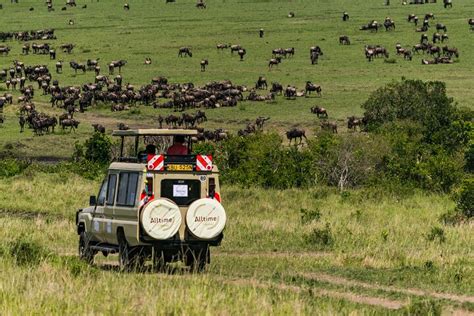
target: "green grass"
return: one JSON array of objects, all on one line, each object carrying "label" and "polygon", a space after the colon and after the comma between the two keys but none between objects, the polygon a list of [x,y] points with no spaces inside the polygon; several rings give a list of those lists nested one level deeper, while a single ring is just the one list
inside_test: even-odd
[{"label": "green grass", "polygon": [[[333,189],[291,190],[284,191],[225,187],[222,193],[229,219],[222,246],[213,250],[212,262],[206,275],[194,276],[178,271],[177,275],[146,273],[119,274],[116,270],[116,255],[107,258],[97,255],[97,266],[90,268],[78,263],[76,258],[77,238],[73,221],[75,210],[86,205],[88,195],[96,193],[99,181],[87,181],[76,176],[40,173],[32,173],[0,180],[0,223],[1,255],[2,313],[19,313],[31,311],[34,302],[41,312],[60,312],[127,313],[132,307],[147,313],[169,312],[191,314],[211,313],[286,314],[293,309],[300,314],[312,314],[316,309],[322,313],[387,313],[383,308],[336,297],[333,292],[349,295],[382,298],[408,303],[424,297],[438,302],[445,311],[454,308],[474,310],[473,304],[437,298],[433,298],[430,294],[419,296],[408,293],[340,284],[317,279],[321,274],[358,281],[371,285],[391,286],[397,289],[420,289],[424,291],[473,296],[472,284],[474,280],[472,251],[473,235],[469,224],[458,226],[442,226],[446,238],[445,242],[431,241],[427,237],[433,227],[440,226],[438,216],[455,205],[448,196],[428,195],[418,192],[403,197],[366,190],[356,190],[342,196]],[[50,256],[39,264],[29,268],[15,265],[5,248],[25,236],[50,250]],[[306,237],[315,227],[323,227],[328,222],[333,243],[329,245],[310,243]],[[301,222],[301,208],[308,210],[319,209],[320,217],[310,221]],[[313,295],[319,296],[321,291],[330,291],[317,300],[312,299]],[[24,304],[19,304],[24,297],[33,298]],[[20,286],[19,280],[29,280],[26,286]],[[153,297],[161,297],[164,301],[159,304]],[[106,307],[98,303],[108,299]],[[117,293],[110,299],[111,292]]]},{"label": "green grass", "polygon": [[[390,6],[383,6],[383,1],[375,0],[359,2],[338,0],[334,1],[212,1],[206,11],[194,8],[194,1],[183,0],[167,5],[162,1],[145,0],[132,4],[129,12],[124,11],[120,2],[106,1],[87,3],[88,9],[74,8],[60,12],[58,4],[55,12],[48,13],[44,6],[35,1],[27,0],[17,5],[6,4],[3,11],[9,18],[0,20],[0,29],[7,31],[55,27],[58,40],[49,42],[54,46],[70,42],[77,44],[72,55],[58,52],[58,59],[84,62],[89,58],[100,58],[103,71],[107,73],[107,63],[115,59],[127,59],[128,63],[123,71],[124,81],[139,85],[147,83],[154,76],[165,75],[173,82],[191,82],[202,84],[214,80],[230,79],[235,83],[253,86],[258,76],[263,74],[269,82],[276,81],[286,84],[296,84],[301,90],[308,79],[323,86],[323,98],[299,98],[295,101],[288,101],[280,97],[276,103],[248,103],[244,108],[222,109],[211,111],[209,127],[224,126],[234,129],[259,115],[271,115],[273,128],[283,129],[291,125],[301,125],[309,128],[317,126],[315,117],[308,115],[310,106],[319,105],[327,108],[331,119],[344,120],[346,116],[362,113],[360,106],[372,90],[386,83],[403,77],[445,81],[450,95],[461,105],[472,108],[473,94],[469,78],[472,70],[469,63],[474,57],[470,44],[474,33],[468,30],[467,19],[474,14],[474,5],[468,0],[457,0],[453,9],[445,10],[440,3],[418,6],[402,6],[398,1]],[[419,41],[420,33],[414,32],[414,25],[405,21],[408,13],[417,13],[420,17],[427,12],[433,12],[437,17],[431,24],[441,22],[447,25],[450,38],[446,45],[459,47],[461,58],[452,65],[423,66],[420,61],[423,55],[415,55],[413,62],[407,62],[394,54],[396,42],[410,47]],[[50,61],[48,56],[21,56],[21,43],[7,42],[13,48],[9,57],[0,57],[0,68],[7,67],[14,58],[29,64],[47,64],[54,70],[54,61]],[[382,58],[368,64],[363,54],[364,44],[380,44],[388,48],[396,63],[384,63]],[[276,69],[269,71],[267,65],[272,49],[278,47],[296,47],[296,56],[286,60]],[[358,31],[359,27],[373,19],[382,21],[388,15],[396,21],[397,29],[393,32],[380,31],[376,33]],[[67,64],[62,75],[53,75],[63,84],[80,84],[93,81],[93,73],[75,75]],[[220,52],[214,46],[219,43],[241,43],[249,53],[243,63],[228,51]],[[308,57],[309,46],[320,45],[325,53],[318,65],[311,66]],[[193,48],[193,58],[177,58],[177,49],[185,45]],[[353,40],[350,46],[339,45],[338,38],[343,33]],[[209,58],[210,68],[204,73],[200,71],[199,62],[203,58]],[[98,112],[106,116],[133,119],[133,115],[111,114],[107,110]],[[148,118],[163,112],[144,108],[141,115]],[[350,22],[341,22],[341,13],[345,10],[351,14]],[[258,38],[258,30],[262,27],[267,32],[263,39]],[[144,57],[151,57],[154,62],[148,66],[143,64]],[[285,17],[290,10],[296,13],[295,19]],[[75,26],[66,25],[69,19],[75,19]],[[434,30],[433,26],[428,33],[430,37]],[[27,11],[33,5],[36,11]]]}]

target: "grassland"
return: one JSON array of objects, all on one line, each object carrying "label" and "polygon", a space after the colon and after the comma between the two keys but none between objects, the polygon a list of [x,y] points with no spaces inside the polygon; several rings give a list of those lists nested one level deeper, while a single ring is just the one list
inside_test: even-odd
[{"label": "grassland", "polygon": [[[96,193],[100,182],[87,180],[70,173],[50,173],[28,170],[12,178],[0,178],[0,314],[186,314],[191,315],[214,314],[370,314],[435,313],[438,306],[444,312],[474,313],[474,265],[472,224],[442,226],[438,217],[455,206],[449,196],[414,192],[406,195],[373,190],[354,190],[341,194],[330,188],[279,191],[254,188],[224,187],[222,194],[229,218],[222,247],[213,250],[213,260],[207,273],[193,276],[178,267],[168,273],[139,272],[118,273],[115,257],[97,257],[97,264],[91,267],[79,262],[76,255],[77,239],[73,220],[76,209],[87,205],[89,195]],[[112,59],[127,59],[128,63],[123,70],[124,81],[139,86],[160,75],[167,76],[171,82],[193,82],[199,85],[214,80],[230,79],[236,83],[252,86],[259,75],[264,75],[269,80],[303,87],[306,80],[322,84],[323,96],[288,101],[279,96],[274,104],[242,102],[238,107],[208,110],[207,128],[223,127],[234,131],[259,115],[272,116],[268,129],[282,131],[291,126],[302,126],[311,131],[318,127],[317,119],[309,114],[310,107],[318,104],[327,108],[331,119],[344,126],[345,116],[362,113],[360,105],[379,86],[402,77],[446,81],[449,95],[462,106],[473,108],[472,74],[473,68],[472,32],[468,30],[467,19],[474,16],[474,2],[467,0],[456,0],[453,9],[444,10],[441,4],[403,6],[397,1],[387,8],[381,0],[208,1],[208,10],[197,10],[192,0],[181,0],[167,5],[162,1],[142,0],[130,3],[132,9],[125,13],[120,2],[108,0],[98,2],[78,1],[77,7],[48,13],[42,1],[22,0],[19,5],[4,4],[0,21],[1,32],[55,27],[58,40],[49,42],[56,46],[70,42],[77,44],[71,56],[58,52],[58,60],[83,62],[90,58],[100,58],[103,70]],[[75,140],[83,140],[92,133],[90,123],[101,122],[110,130],[120,121],[133,126],[153,126],[156,115],[169,113],[140,106],[132,112],[111,113],[107,106],[98,106],[76,117],[82,122],[77,133],[56,133],[38,137],[28,130],[20,135],[16,116],[17,104],[5,108],[7,121],[0,127],[0,149],[21,156],[71,157]],[[452,65],[422,66],[418,55],[411,63],[393,55],[395,42],[409,47],[418,42],[420,34],[405,19],[409,13],[422,14],[433,11],[438,21],[447,25],[450,39],[447,44],[460,48],[461,57]],[[54,70],[54,62],[46,56],[22,56],[20,42],[6,42],[13,49],[9,57],[0,57],[0,69],[9,66],[14,58],[29,64],[46,64]],[[19,242],[41,249],[41,260],[28,265],[20,265],[12,251]],[[396,63],[386,63],[380,58],[369,64],[363,56],[364,44],[381,44],[388,48]],[[373,19],[382,21],[388,15],[398,23],[395,32],[364,33],[357,28]],[[297,53],[270,72],[267,67],[272,48],[295,47]],[[64,73],[56,76],[61,84],[76,85],[93,81],[93,73],[75,75],[66,64]],[[243,63],[228,52],[218,52],[214,46],[219,42],[244,45],[248,53]],[[310,66],[308,48],[319,44],[325,52],[318,65]],[[36,96],[34,100],[41,111],[59,115],[60,110],[50,108],[47,97]],[[177,48],[187,45],[193,48],[193,58],[177,58]],[[338,37],[344,34],[351,38],[352,46],[339,46]],[[210,66],[206,72],[200,72],[200,58],[209,58]],[[350,22],[342,23],[342,11],[350,12]],[[142,65],[145,57],[152,57],[153,65]],[[263,39],[257,38],[260,27],[267,31]],[[295,12],[296,18],[286,18],[288,11]],[[74,26],[66,25],[69,19],[76,21]]]},{"label": "grassland", "polygon": [[[229,79],[236,83],[253,86],[258,76],[264,75],[269,82],[275,81],[285,84],[293,84],[302,89],[307,79],[323,86],[323,98],[299,98],[293,102],[279,97],[275,103],[256,103],[244,102],[236,108],[223,108],[208,112],[209,121],[204,126],[209,128],[224,127],[234,131],[259,115],[272,116],[270,128],[283,131],[290,126],[303,126],[310,132],[318,127],[317,119],[309,113],[309,108],[317,104],[328,109],[331,120],[336,120],[343,127],[346,116],[362,113],[360,106],[377,87],[402,77],[445,81],[450,95],[462,106],[473,108],[473,93],[471,88],[474,52],[471,45],[474,32],[470,32],[466,20],[474,15],[474,4],[468,0],[458,0],[452,9],[444,10],[440,4],[402,6],[398,1],[387,7],[379,0],[358,1],[328,0],[302,1],[211,1],[205,11],[196,9],[192,0],[184,0],[165,5],[164,1],[144,0],[131,4],[131,10],[125,13],[121,4],[114,1],[86,2],[88,9],[81,9],[82,2],[76,7],[62,12],[57,4],[55,12],[47,12],[46,7],[33,0],[26,0],[17,5],[5,4],[2,14],[9,17],[0,20],[0,29],[6,31],[55,28],[58,40],[48,42],[57,47],[61,44],[70,42],[77,45],[70,56],[59,51],[58,59],[66,62],[64,74],[54,75],[62,84],[78,85],[95,80],[92,72],[75,75],[66,63],[72,60],[84,62],[88,59],[100,58],[103,71],[111,60],[126,59],[128,63],[123,70],[124,81],[139,86],[148,82],[153,77],[164,75],[172,82],[193,82],[200,85],[210,81]],[[111,113],[105,106],[77,118],[82,121],[78,135],[69,138],[63,135],[45,137],[38,143],[29,130],[26,134],[18,137],[17,106],[6,108],[7,121],[0,135],[0,146],[18,138],[23,147],[19,151],[26,155],[36,154],[43,149],[38,145],[47,141],[48,147],[55,146],[57,153],[67,157],[76,138],[83,138],[91,131],[90,122],[102,122],[109,128],[115,128],[117,121],[126,121],[132,126],[155,125],[153,118],[168,111],[142,107],[130,113]],[[447,24],[449,37],[447,45],[460,48],[460,57],[454,64],[423,66],[420,61],[423,55],[416,55],[411,63],[394,54],[397,41],[407,48],[419,42],[420,33],[415,32],[415,26],[406,21],[407,14],[414,13],[421,17],[428,12],[433,12],[436,17],[428,33],[431,38],[436,22]],[[8,57],[0,57],[0,69],[9,66],[14,58],[29,64],[46,64],[54,71],[54,62],[47,56],[34,55],[22,56],[20,42],[6,42],[13,49]],[[379,44],[388,48],[395,63],[385,63],[382,58],[368,63],[362,53],[365,44]],[[358,31],[359,27],[373,19],[382,22],[387,15],[395,20],[397,28],[392,33],[382,30],[377,33]],[[295,47],[296,55],[283,61],[277,68],[269,71],[267,66],[273,49],[278,47]],[[228,51],[221,52],[214,47],[218,43],[242,44],[249,52],[242,63]],[[320,45],[324,52],[318,65],[310,66],[308,50],[312,45]],[[192,58],[177,58],[177,51],[180,46],[191,46],[194,54]],[[353,43],[349,46],[338,45],[339,35],[348,35]],[[210,65],[206,72],[200,72],[199,61],[208,57]],[[351,17],[348,22],[341,22],[342,11],[348,11]],[[258,37],[259,28],[265,28],[264,39]],[[150,65],[142,64],[146,56],[154,62]],[[296,18],[286,18],[288,11],[295,12]],[[47,102],[47,97],[37,97],[36,102]],[[66,23],[70,18],[76,22],[72,27]],[[42,111],[50,111],[47,105]]]},{"label": "grassland", "polygon": [[[420,300],[432,302],[446,312],[457,310],[474,311],[472,285],[474,281],[472,247],[474,241],[471,226],[441,226],[438,217],[454,205],[448,196],[426,195],[421,192],[402,197],[381,192],[357,190],[342,195],[329,188],[283,191],[226,187],[223,196],[230,220],[222,247],[214,250],[212,262],[207,273],[200,275],[190,275],[178,267],[168,273],[139,272],[127,274],[117,273],[116,256],[105,258],[98,254],[95,266],[89,267],[79,262],[76,256],[77,237],[73,222],[74,210],[87,204],[87,194],[95,191],[100,183],[65,174],[33,173],[0,180],[0,235],[2,248],[0,281],[2,314],[29,313],[33,310],[43,313],[125,313],[136,311],[147,313],[210,314],[315,314],[341,313],[374,314],[400,313]],[[9,253],[11,245],[25,240],[44,247],[44,259],[33,265],[18,265]],[[313,236],[326,229],[329,237],[328,241]],[[440,227],[443,233],[432,235],[433,227]]]}]

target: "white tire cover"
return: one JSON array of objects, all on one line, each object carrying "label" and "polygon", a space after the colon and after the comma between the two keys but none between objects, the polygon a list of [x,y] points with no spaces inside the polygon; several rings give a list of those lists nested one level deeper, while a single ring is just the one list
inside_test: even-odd
[{"label": "white tire cover", "polygon": [[182,221],[181,213],[178,206],[173,202],[167,199],[156,199],[145,205],[141,215],[141,221],[144,231],[151,237],[158,240],[165,240],[170,238],[175,235],[178,231]]},{"label": "white tire cover", "polygon": [[186,224],[191,233],[196,237],[202,239],[212,239],[219,235],[224,229],[226,222],[226,213],[224,208],[216,199],[203,198],[205,199],[200,199],[192,203],[189,208],[186,215]]}]

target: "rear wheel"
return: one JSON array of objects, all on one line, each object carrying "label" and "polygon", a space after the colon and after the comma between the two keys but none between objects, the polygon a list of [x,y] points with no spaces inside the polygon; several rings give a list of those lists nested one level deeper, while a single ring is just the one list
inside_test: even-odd
[{"label": "rear wheel", "polygon": [[127,272],[135,270],[139,270],[143,268],[145,260],[145,256],[140,252],[141,248],[137,247],[130,247],[127,242],[123,232],[118,235],[119,249],[119,266],[122,271],[127,271]]},{"label": "rear wheel", "polygon": [[84,231],[80,233],[78,249],[79,254],[79,258],[89,264],[92,264],[94,259],[94,252],[90,248],[89,238],[85,232]]}]

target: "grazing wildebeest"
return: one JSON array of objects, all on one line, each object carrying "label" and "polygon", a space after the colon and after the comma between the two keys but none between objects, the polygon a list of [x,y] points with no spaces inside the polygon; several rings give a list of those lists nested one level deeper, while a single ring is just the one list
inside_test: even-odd
[{"label": "grazing wildebeest", "polygon": [[316,114],[318,118],[323,117],[327,118],[328,116],[327,110],[325,108],[317,106],[313,107],[311,107],[311,113]]},{"label": "grazing wildebeest", "polygon": [[305,134],[305,130],[301,129],[293,128],[292,129],[286,132],[287,140],[288,138],[290,145],[293,139],[295,140],[295,145],[297,144],[295,139],[299,139],[299,144],[303,143],[302,142],[302,140],[304,137],[307,141],[307,138]]},{"label": "grazing wildebeest", "polygon": [[259,31],[259,37],[262,38],[263,38],[264,34],[264,30],[261,28]]},{"label": "grazing wildebeest", "polygon": [[256,120],[255,124],[258,130],[259,128],[259,130],[263,129],[264,123],[269,120],[270,120],[270,117],[263,117],[259,116]]},{"label": "grazing wildebeest", "polygon": [[441,31],[441,30],[445,32],[447,32],[447,28],[444,24],[440,23],[437,23],[436,25],[436,29],[437,31]]},{"label": "grazing wildebeest", "polygon": [[121,68],[127,64],[127,61],[125,60],[115,60],[117,61],[112,61],[109,65],[109,74],[113,74],[114,72],[114,68],[119,68],[119,73],[121,73]]},{"label": "grazing wildebeest", "polygon": [[205,3],[201,0],[196,4],[196,7],[199,9],[206,9],[206,3]]},{"label": "grazing wildebeest", "polygon": [[166,5],[168,3],[174,3],[177,1],[175,0],[167,0],[165,1]]},{"label": "grazing wildebeest", "polygon": [[337,123],[335,122],[329,122],[325,120],[323,121],[321,121],[320,126],[322,130],[326,130],[331,131],[336,134],[337,134]]},{"label": "grazing wildebeest", "polygon": [[86,72],[86,68],[85,64],[80,64],[74,61],[72,61],[70,62],[70,66],[73,70],[74,69],[76,75],[78,69],[83,71],[84,74]]},{"label": "grazing wildebeest", "polygon": [[288,56],[292,57],[293,55],[294,57],[295,52],[295,48],[293,47],[289,48],[284,49],[284,54],[285,58]]},{"label": "grazing wildebeest", "polygon": [[428,13],[426,14],[425,15],[425,20],[433,19],[434,21],[435,17],[433,13]]},{"label": "grazing wildebeest", "polygon": [[318,52],[314,51],[312,51],[310,55],[311,64],[313,65],[318,63],[319,56],[320,54]]},{"label": "grazing wildebeest", "polygon": [[283,90],[283,86],[280,84],[276,82],[272,82],[272,86],[270,90],[271,94],[272,93],[282,94]]},{"label": "grazing wildebeest", "polygon": [[452,0],[445,0],[443,1],[444,3],[444,8],[448,8],[448,7],[452,8]]},{"label": "grazing wildebeest", "polygon": [[297,92],[296,88],[289,85],[288,84],[285,90],[285,97],[288,99],[294,99],[296,98],[296,94]]},{"label": "grazing wildebeest", "polygon": [[60,45],[60,49],[69,54],[71,53],[75,45],[70,43],[68,44],[64,44]]},{"label": "grazing wildebeest", "polygon": [[441,33],[441,42],[445,42],[444,41],[449,39],[449,37],[447,33],[443,33],[442,35]]},{"label": "grazing wildebeest", "polygon": [[458,49],[454,47],[450,48],[448,46],[444,46],[442,49],[444,55],[451,57],[454,55],[457,58],[459,58],[459,54]]},{"label": "grazing wildebeest", "polygon": [[288,18],[292,18],[295,17],[295,13],[293,12],[289,12],[287,16]]},{"label": "grazing wildebeest", "polygon": [[231,55],[232,54],[235,52],[233,51],[238,52],[241,48],[242,50],[242,46],[238,44],[234,44],[236,45],[231,45],[230,48]]},{"label": "grazing wildebeest", "polygon": [[240,61],[243,61],[243,59],[246,54],[246,49],[242,48],[243,49],[238,50],[238,54],[240,57]]},{"label": "grazing wildebeest", "polygon": [[432,44],[428,45],[427,49],[427,53],[431,54],[432,55],[437,54],[438,56],[439,57],[441,53],[441,48],[439,46],[431,45]]},{"label": "grazing wildebeest", "polygon": [[151,58],[147,57],[146,56],[144,63],[146,65],[151,65],[152,61],[151,62]]},{"label": "grazing wildebeest", "polygon": [[30,49],[30,45],[31,44],[27,43],[23,45],[22,48],[22,54],[27,55],[29,54]]},{"label": "grazing wildebeest", "polygon": [[363,25],[363,26],[358,29],[360,30],[368,30],[378,32],[379,25],[377,21],[373,20],[372,21],[367,24],[368,25]]},{"label": "grazing wildebeest", "polygon": [[471,30],[474,30],[474,18],[470,18],[468,21],[468,25],[469,25]]},{"label": "grazing wildebeest", "polygon": [[261,76],[260,75],[256,83],[255,88],[256,89],[264,89],[266,90],[268,86],[267,87],[267,82],[265,77]]},{"label": "grazing wildebeest", "polygon": [[5,55],[3,56],[8,56],[10,49],[8,46],[0,46],[0,54]]},{"label": "grazing wildebeest", "polygon": [[19,120],[20,129],[20,133],[22,133],[24,131],[24,127],[26,122],[26,119],[24,115],[20,115]]},{"label": "grazing wildebeest", "polygon": [[221,43],[220,43],[216,45],[217,49],[222,50],[229,48],[230,45]]},{"label": "grazing wildebeest", "polygon": [[55,60],[56,58],[56,53],[55,49],[50,49],[49,52],[50,58],[51,60]]},{"label": "grazing wildebeest", "polygon": [[411,62],[412,58],[412,52],[408,50],[405,50],[403,53],[405,61],[406,60],[410,60]]},{"label": "grazing wildebeest", "polygon": [[59,62],[56,62],[55,67],[56,65],[56,73],[62,73],[62,61],[57,61]]},{"label": "grazing wildebeest", "polygon": [[187,56],[192,57],[192,53],[190,48],[188,47],[181,47],[180,49],[179,47],[178,57],[184,57],[182,56],[186,57]]},{"label": "grazing wildebeest", "polygon": [[415,14],[411,14],[409,15],[408,16],[408,20],[407,18],[408,22],[409,22],[413,21],[416,27],[418,25],[418,21],[419,19]]},{"label": "grazing wildebeest", "polygon": [[128,11],[130,9],[130,5],[127,3],[126,2],[123,6],[124,10]]},{"label": "grazing wildebeest", "polygon": [[99,124],[92,124],[93,129],[94,127],[94,132],[98,132],[104,134],[105,132],[105,127],[103,125]]},{"label": "grazing wildebeest", "polygon": [[75,7],[76,5],[76,4],[75,0],[67,0],[66,3],[66,5],[68,5],[72,7]]},{"label": "grazing wildebeest", "polygon": [[442,37],[440,33],[434,33],[432,39],[433,43],[435,43],[441,41],[441,39]]},{"label": "grazing wildebeest", "polygon": [[384,26],[386,30],[386,31],[395,30],[395,23],[392,19],[388,18],[386,18],[384,22]]},{"label": "grazing wildebeest", "polygon": [[270,59],[268,66],[270,70],[274,65],[279,65],[277,64],[281,63],[281,57],[278,57]]},{"label": "grazing wildebeest", "polygon": [[316,85],[311,82],[312,81],[307,81],[305,87],[305,96],[306,96],[312,92],[317,92],[317,95],[320,96],[321,96],[322,89],[320,85]]},{"label": "grazing wildebeest", "polygon": [[207,59],[203,59],[203,61],[202,59],[200,63],[201,69],[201,70],[203,73],[206,69],[206,65],[207,67],[208,65],[209,64]]},{"label": "grazing wildebeest", "polygon": [[428,43],[428,36],[425,32],[423,35],[422,33],[420,40],[420,44],[427,43]]},{"label": "grazing wildebeest", "polygon": [[342,19],[344,21],[348,21],[349,19],[349,14],[347,12],[343,12]]},{"label": "grazing wildebeest", "polygon": [[365,125],[366,121],[362,118],[363,119],[357,118],[354,116],[350,116],[352,117],[348,117],[348,121],[347,123],[348,129],[351,129],[356,130],[356,129],[359,125],[359,128],[364,125]]},{"label": "grazing wildebeest", "polygon": [[343,45],[350,45],[350,40],[348,36],[344,35],[342,36],[340,36],[339,39],[339,43]]},{"label": "grazing wildebeest", "polygon": [[75,129],[77,129],[80,122],[74,119],[65,119],[60,121],[60,124],[63,130],[64,130],[68,127],[70,127],[70,132],[73,131],[75,132]]}]

